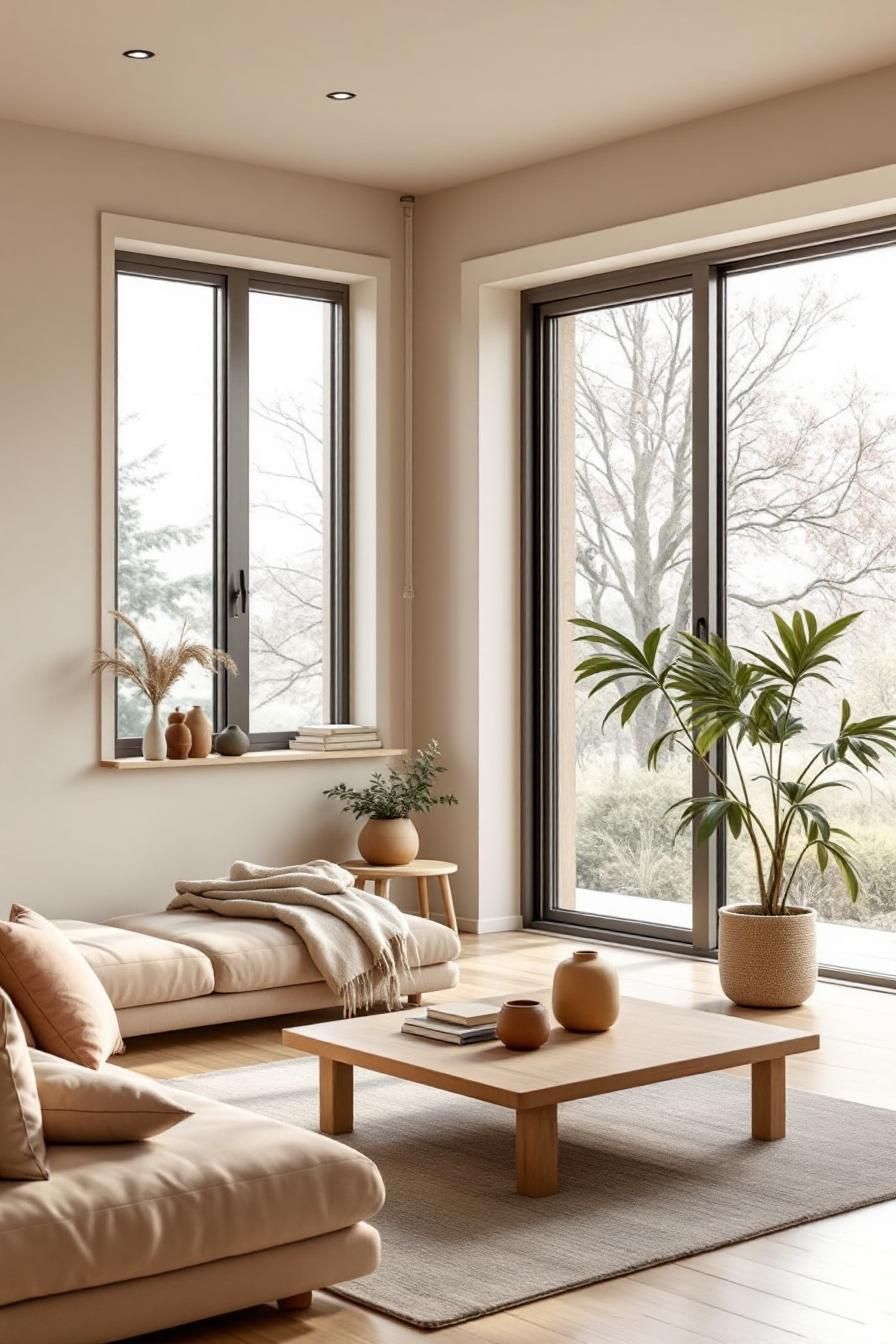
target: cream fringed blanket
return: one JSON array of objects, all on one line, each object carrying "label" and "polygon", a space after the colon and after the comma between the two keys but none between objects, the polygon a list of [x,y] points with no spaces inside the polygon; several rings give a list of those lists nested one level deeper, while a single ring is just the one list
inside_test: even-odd
[{"label": "cream fringed blanket", "polygon": [[264,867],[245,862],[234,863],[227,878],[175,882],[177,894],[167,908],[189,907],[227,916],[278,920],[293,929],[304,942],[309,954],[330,990],[342,999],[347,1017],[383,1001],[390,1010],[401,1006],[400,974],[410,970],[412,956],[417,957],[416,943],[404,915],[385,899],[354,889],[352,873],[328,861],[317,860],[306,864],[280,868]]}]

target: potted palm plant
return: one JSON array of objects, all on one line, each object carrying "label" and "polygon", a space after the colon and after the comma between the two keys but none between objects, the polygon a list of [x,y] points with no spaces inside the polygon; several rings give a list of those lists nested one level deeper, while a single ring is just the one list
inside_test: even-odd
[{"label": "potted palm plant", "polygon": [[380,772],[374,773],[365,789],[354,789],[342,783],[324,791],[324,796],[343,802],[343,811],[367,820],[358,837],[358,848],[362,857],[371,865],[389,867],[411,863],[419,851],[419,837],[411,816],[415,813],[427,813],[436,806],[457,804],[458,800],[453,794],[434,795],[433,788],[436,776],[446,769],[437,763],[440,752],[438,743],[434,738],[411,759],[404,760],[402,771],[390,766],[385,776]]},{"label": "potted palm plant", "polygon": [[[853,837],[830,821],[824,804],[832,791],[852,788],[843,771],[877,772],[882,753],[896,755],[896,716],[887,714],[856,720],[847,699],[841,702],[839,725],[828,742],[813,743],[794,765],[795,745],[808,732],[800,714],[800,695],[810,682],[827,682],[839,659],[830,650],[862,613],[847,614],[822,627],[811,611],[795,612],[789,620],[773,612],[776,630],[767,653],[732,647],[718,635],[704,640],[679,632],[671,657],[661,662],[659,653],[666,627],[652,630],[640,645],[613,628],[582,618],[574,622],[596,651],[578,663],[577,681],[594,681],[590,694],[614,684],[621,691],[603,721],[617,714],[624,726],[642,703],[658,696],[668,704],[670,726],[648,747],[646,765],[656,770],[662,751],[682,749],[705,765],[713,791],[705,796],[680,799],[680,832],[693,825],[698,843],[705,843],[722,827],[753,850],[757,890],[757,902],[721,909],[719,934],[719,970],[723,990],[735,1003],[760,1007],[794,1007],[810,996],[816,980],[815,911],[793,903],[794,881],[803,863],[815,862],[821,871],[834,864],[853,903],[859,896],[859,877],[848,844]],[[761,774],[752,773],[746,759],[748,748],[760,753]],[[720,747],[724,747],[726,769],[720,763]]]}]

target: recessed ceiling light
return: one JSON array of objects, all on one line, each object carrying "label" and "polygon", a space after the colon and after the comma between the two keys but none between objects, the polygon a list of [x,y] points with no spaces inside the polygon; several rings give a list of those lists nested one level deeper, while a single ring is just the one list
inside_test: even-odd
[{"label": "recessed ceiling light", "polygon": [[134,60],[146,60],[154,58],[155,54],[153,51],[146,49],[128,49],[121,54],[125,57]]},{"label": "recessed ceiling light", "polygon": [[344,90],[336,90],[326,94],[326,98],[336,101],[346,101],[354,99],[357,95],[353,92]]}]

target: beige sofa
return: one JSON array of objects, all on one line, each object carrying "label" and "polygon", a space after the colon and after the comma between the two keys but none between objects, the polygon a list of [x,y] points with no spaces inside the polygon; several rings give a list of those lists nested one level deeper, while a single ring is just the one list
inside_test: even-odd
[{"label": "beige sofa", "polygon": [[0,1340],[5,1344],[100,1344],[271,1301],[298,1307],[309,1291],[365,1275],[377,1268],[379,1236],[364,1220],[378,1211],[385,1197],[378,1170],[368,1159],[331,1139],[178,1090],[177,1099],[196,1113],[160,1136],[140,1143],[49,1146],[50,1180],[0,1182]]},{"label": "beige sofa", "polygon": [[[185,909],[119,917],[101,924],[70,920],[56,921],[58,927],[73,941],[95,970],[115,1006],[124,1038],[197,1026],[336,1007],[340,1001],[328,990],[300,938],[292,929],[274,920],[234,918]],[[411,997],[454,986],[458,980],[459,939],[453,931],[437,922],[407,915],[422,962],[402,983],[402,992]]]}]

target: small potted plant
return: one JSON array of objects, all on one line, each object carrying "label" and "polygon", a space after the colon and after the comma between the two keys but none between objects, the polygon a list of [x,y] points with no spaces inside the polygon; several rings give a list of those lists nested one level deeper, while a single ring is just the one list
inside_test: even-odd
[{"label": "small potted plant", "polygon": [[437,763],[439,744],[434,738],[411,759],[406,759],[401,770],[390,766],[386,775],[376,771],[365,788],[355,789],[342,783],[324,791],[326,797],[335,798],[343,804],[343,811],[350,812],[357,818],[368,818],[358,837],[358,850],[368,864],[385,867],[402,866],[412,861],[419,851],[419,837],[411,816],[415,813],[428,813],[436,806],[457,804],[458,800],[453,794],[433,795],[435,777],[446,769]]},{"label": "small potted plant", "polygon": [[160,704],[192,663],[212,674],[221,665],[234,675],[237,671],[236,664],[227,653],[187,639],[184,628],[176,645],[157,648],[144,637],[136,623],[121,611],[113,611],[111,616],[131,632],[139,648],[139,658],[130,658],[118,651],[110,653],[100,650],[93,668],[94,673],[110,672],[118,678],[132,682],[146,697],[152,710],[142,740],[143,757],[148,760],[163,760],[166,756],[167,745],[160,713]]},{"label": "small potted plant", "polygon": [[[861,772],[877,771],[882,752],[896,756],[896,715],[885,714],[854,720],[848,700],[842,699],[839,724],[829,742],[810,742],[797,757],[795,746],[808,732],[799,714],[800,692],[811,681],[829,683],[838,659],[830,650],[861,613],[847,614],[822,627],[811,611],[797,612],[789,620],[773,612],[777,638],[768,634],[769,652],[733,648],[718,635],[705,640],[679,632],[676,652],[666,662],[657,659],[665,628],[653,629],[640,646],[617,630],[583,618],[574,622],[597,651],[577,665],[578,680],[596,680],[590,694],[613,684],[621,692],[603,720],[617,714],[625,725],[642,703],[658,696],[668,703],[670,726],[650,745],[645,763],[656,770],[662,750],[683,749],[706,766],[714,791],[706,796],[680,799],[680,832],[694,825],[697,843],[705,843],[721,827],[750,847],[755,861],[757,902],[720,910],[719,969],[723,992],[737,1004],[769,1008],[797,1006],[812,993],[816,978],[815,911],[792,903],[795,877],[805,861],[815,861],[822,873],[831,863],[837,870],[853,903],[859,896],[859,878],[847,844],[853,837],[831,824],[824,804],[832,791],[852,788],[842,767]],[[757,750],[763,763],[758,773],[746,760],[747,747]],[[720,770],[716,748],[725,745],[728,769]]]}]

